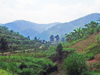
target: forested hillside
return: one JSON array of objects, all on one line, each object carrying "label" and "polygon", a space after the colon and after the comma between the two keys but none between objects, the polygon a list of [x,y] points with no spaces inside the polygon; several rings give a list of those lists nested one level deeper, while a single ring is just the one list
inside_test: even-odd
[{"label": "forested hillside", "polygon": [[65,40],[59,41],[59,35],[53,36],[52,34],[50,37],[50,41],[40,40],[40,39],[36,37],[35,36],[33,41],[32,39],[31,41],[30,36],[25,37],[17,32],[16,32],[12,30],[8,30],[8,28],[4,26],[0,26],[0,66],[0,74],[9,75],[100,75],[100,35],[100,18],[98,18],[97,21],[90,21],[90,22],[85,24],[81,27],[76,28],[71,31],[72,32],[66,33],[65,38]]},{"label": "forested hillside", "polygon": [[[33,41],[32,39],[31,41],[29,36],[27,37],[22,36],[24,35],[19,34],[19,32],[15,32],[12,30],[8,30],[8,28],[4,26],[0,26],[0,43],[5,42],[7,42],[8,46],[6,50],[4,52],[3,50],[3,54],[5,52],[10,52],[8,51],[13,52],[18,51],[25,52],[25,50],[30,49],[31,50],[32,48],[32,51],[39,49],[39,47],[43,45],[44,43],[48,45],[49,44],[51,43],[44,41],[46,40],[40,40],[39,38],[35,37],[34,37]],[[45,50],[46,47],[47,46],[43,47]],[[2,52],[2,50],[0,51]]]},{"label": "forested hillside", "polygon": [[72,29],[75,29],[79,27],[83,27],[83,26],[91,21],[96,21],[100,16],[100,14],[98,13],[92,13],[94,14],[90,14],[88,15],[75,20],[67,23],[64,23],[58,24],[50,28],[46,31],[43,32],[38,35],[38,37],[40,37],[42,39],[49,40],[50,36],[52,35],[56,36],[54,35],[65,35],[65,34],[70,32],[74,30]]}]

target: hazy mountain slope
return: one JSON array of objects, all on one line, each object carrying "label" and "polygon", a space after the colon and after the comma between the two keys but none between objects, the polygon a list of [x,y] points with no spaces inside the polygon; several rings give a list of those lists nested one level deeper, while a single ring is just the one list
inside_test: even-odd
[{"label": "hazy mountain slope", "polygon": [[0,25],[2,25],[1,22]]},{"label": "hazy mountain slope", "polygon": [[39,38],[49,40],[50,35],[55,35],[59,34],[59,35],[71,32],[72,30],[78,27],[82,27],[83,26],[91,21],[97,21],[95,20],[99,19],[100,15],[99,13],[94,13],[89,15],[88,15],[78,19],[70,22],[68,23],[64,23],[56,25],[50,28],[46,31],[43,32],[38,35],[38,37],[41,37]]},{"label": "hazy mountain slope", "polygon": [[16,21],[4,24],[3,25],[7,27],[8,27],[8,28],[20,33],[25,36],[31,36],[29,37],[34,38],[34,36],[35,36],[42,32],[55,25],[59,23],[44,24],[38,24],[27,21],[23,20],[18,20]]}]

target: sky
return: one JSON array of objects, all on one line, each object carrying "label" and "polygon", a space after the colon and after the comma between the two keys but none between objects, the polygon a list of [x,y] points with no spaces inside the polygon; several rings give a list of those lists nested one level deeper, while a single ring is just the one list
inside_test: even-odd
[{"label": "sky", "polygon": [[71,21],[87,15],[93,13],[100,13],[100,0],[0,0],[0,23],[6,23],[11,22],[17,20],[24,20],[36,23],[43,24],[51,23],[55,22],[59,22],[63,23],[65,22],[69,22]]}]

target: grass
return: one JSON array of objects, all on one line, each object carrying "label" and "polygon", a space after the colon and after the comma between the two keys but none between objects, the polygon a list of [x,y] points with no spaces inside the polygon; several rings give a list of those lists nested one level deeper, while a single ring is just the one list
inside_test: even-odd
[{"label": "grass", "polygon": [[[42,58],[36,58],[30,57],[20,56],[16,55],[18,56],[9,56],[11,57],[7,56],[0,56],[0,67],[1,69],[9,71],[8,74],[10,72],[15,74],[22,75],[35,75],[40,74],[41,75],[43,73],[47,73],[48,74],[52,72],[52,71],[56,71],[57,68],[56,63],[52,63],[51,60],[44,58],[46,59]],[[25,67],[22,69],[21,70],[20,66],[24,66],[22,65],[26,66],[26,69]],[[7,75],[6,73],[5,75]]]},{"label": "grass", "polygon": [[99,44],[96,43],[94,43],[84,49],[85,51],[90,50],[97,46]]},{"label": "grass", "polygon": [[1,69],[0,70],[0,75],[11,75],[13,74],[5,70]]},{"label": "grass", "polygon": [[100,53],[100,46],[97,45],[88,47],[90,49],[86,50],[86,54],[88,54],[93,53],[91,54],[95,55]]}]

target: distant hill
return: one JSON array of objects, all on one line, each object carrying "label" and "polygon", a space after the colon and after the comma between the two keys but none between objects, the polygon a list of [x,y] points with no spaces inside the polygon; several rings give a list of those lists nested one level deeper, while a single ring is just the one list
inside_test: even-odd
[{"label": "distant hill", "polygon": [[65,33],[69,33],[70,32],[74,29],[78,27],[83,27],[83,26],[91,21],[97,21],[98,18],[99,20],[100,14],[98,13],[94,13],[89,15],[88,15],[75,20],[67,23],[64,23],[58,24],[54,26],[43,32],[38,35],[38,37],[40,37],[42,39],[49,40],[50,35],[58,35],[56,34],[60,35],[64,35]]},{"label": "distant hill", "polygon": [[59,23],[44,24],[38,24],[27,21],[23,20],[18,20],[16,21],[4,24],[3,25],[7,27],[11,30],[13,30],[20,33],[21,34],[25,36],[30,36],[30,38],[34,38],[34,36],[35,36],[42,32],[55,25]]},{"label": "distant hill", "polygon": [[1,22],[0,25],[2,25]]}]

